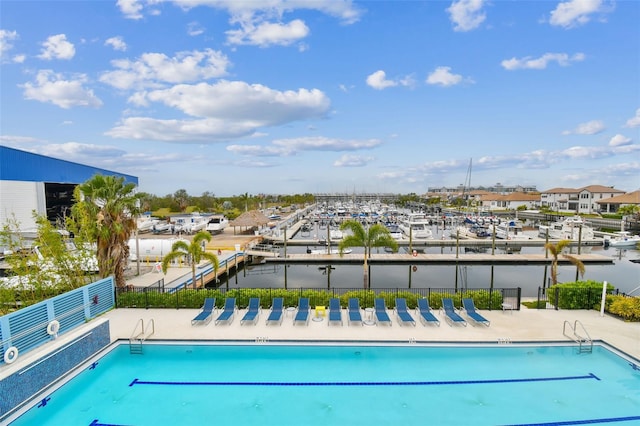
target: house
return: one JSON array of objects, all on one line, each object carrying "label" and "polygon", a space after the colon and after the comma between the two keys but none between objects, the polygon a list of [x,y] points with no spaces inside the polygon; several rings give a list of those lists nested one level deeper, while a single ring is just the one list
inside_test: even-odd
[{"label": "house", "polygon": [[591,185],[581,188],[555,188],[545,191],[540,194],[540,206],[548,208],[553,211],[559,211],[574,212],[577,214],[595,214],[600,212],[601,208],[599,201],[624,194],[624,191],[616,189],[612,187],[600,185]]},{"label": "house", "polygon": [[600,201],[595,201],[599,206],[599,210],[605,213],[614,213],[618,211],[620,207],[628,205],[635,205],[640,207],[640,190],[632,192],[607,198]]},{"label": "house", "polygon": [[540,202],[540,194],[536,193],[515,192],[504,195],[499,195],[491,200],[491,209],[513,210],[517,210],[518,208],[523,206],[527,209],[533,209],[537,208]]}]

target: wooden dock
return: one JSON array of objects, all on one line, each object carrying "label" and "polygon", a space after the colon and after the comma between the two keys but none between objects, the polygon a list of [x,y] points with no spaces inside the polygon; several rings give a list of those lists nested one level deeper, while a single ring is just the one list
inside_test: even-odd
[{"label": "wooden dock", "polygon": [[[368,261],[372,265],[427,265],[431,264],[437,265],[550,265],[553,259],[542,254],[485,254],[481,253],[465,254],[427,254],[419,253],[415,255],[409,254],[372,254]],[[342,256],[331,254],[289,254],[285,257],[271,258],[264,259],[268,263],[317,264],[363,264],[363,254],[346,254]],[[580,255],[572,255],[587,265],[605,265],[615,263],[612,257],[595,254],[582,254]],[[558,258],[558,264],[565,265],[571,264],[563,255]]]}]

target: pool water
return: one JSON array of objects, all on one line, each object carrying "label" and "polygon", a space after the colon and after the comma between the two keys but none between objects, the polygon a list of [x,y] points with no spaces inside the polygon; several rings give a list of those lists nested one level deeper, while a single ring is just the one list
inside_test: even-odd
[{"label": "pool water", "polygon": [[591,354],[578,354],[575,347],[513,345],[483,346],[423,346],[419,344],[401,346],[317,345],[304,346],[261,344],[252,345],[146,344],[143,355],[130,354],[128,344],[116,347],[55,392],[38,402],[10,425],[200,425],[204,424],[245,425],[494,425],[615,423],[625,425],[640,424],[640,369],[635,363],[619,356],[603,346],[595,345]]}]

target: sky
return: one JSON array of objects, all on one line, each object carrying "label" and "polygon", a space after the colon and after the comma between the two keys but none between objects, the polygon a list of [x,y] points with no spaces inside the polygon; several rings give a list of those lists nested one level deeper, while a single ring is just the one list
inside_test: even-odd
[{"label": "sky", "polygon": [[104,0],[64,1],[0,0],[0,145],[138,176],[139,190],[161,196],[183,189],[196,197],[206,191],[216,196],[312,193],[424,193],[433,188],[466,184],[473,186],[512,185],[534,186],[541,191],[559,187],[580,188],[594,183],[632,192],[640,185],[640,1],[583,0],[555,1],[458,0],[454,1],[230,0]]}]

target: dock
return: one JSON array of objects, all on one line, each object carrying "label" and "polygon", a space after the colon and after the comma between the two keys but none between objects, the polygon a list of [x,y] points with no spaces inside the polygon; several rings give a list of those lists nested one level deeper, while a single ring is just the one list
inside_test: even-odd
[{"label": "dock", "polygon": [[[550,265],[552,258],[543,254],[488,254],[478,253],[457,255],[453,253],[449,254],[388,254],[372,254],[368,259],[368,263],[372,265],[381,265],[385,264],[394,265],[479,265]],[[363,254],[346,254],[342,256],[335,254],[289,254],[285,257],[271,258],[265,258],[266,263],[318,264],[363,264]],[[586,265],[605,265],[614,263],[613,258],[596,254],[583,254],[574,256]],[[561,255],[557,260],[560,265],[572,264]]]}]

